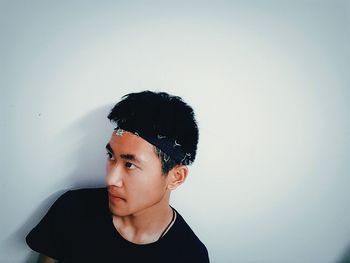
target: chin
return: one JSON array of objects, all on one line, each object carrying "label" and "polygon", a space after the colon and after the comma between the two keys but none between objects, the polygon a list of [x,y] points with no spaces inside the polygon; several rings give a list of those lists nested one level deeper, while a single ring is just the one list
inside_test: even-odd
[{"label": "chin", "polygon": [[129,214],[128,212],[123,210],[124,209],[119,209],[114,206],[110,204],[109,205],[109,209],[112,215],[114,216],[118,216],[120,217],[125,216]]}]

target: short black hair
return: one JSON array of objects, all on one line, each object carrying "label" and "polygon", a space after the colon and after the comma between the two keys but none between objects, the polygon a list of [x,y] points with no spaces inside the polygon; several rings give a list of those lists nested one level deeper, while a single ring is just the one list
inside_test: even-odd
[{"label": "short black hair", "polygon": [[156,147],[156,153],[161,160],[163,173],[166,174],[174,167],[179,164],[190,164],[195,160],[199,134],[198,127],[193,109],[178,96],[171,95],[165,92],[153,92],[148,90],[140,92],[127,94],[121,98],[123,99],[114,106],[108,116],[109,120],[114,122],[123,129],[131,131],[135,131],[155,137],[162,135],[171,138],[181,145],[182,149],[188,156],[183,160],[175,160],[169,156],[163,151]]}]

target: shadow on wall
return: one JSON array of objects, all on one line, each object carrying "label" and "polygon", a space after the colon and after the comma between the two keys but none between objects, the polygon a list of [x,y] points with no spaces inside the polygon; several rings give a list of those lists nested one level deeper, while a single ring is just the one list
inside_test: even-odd
[{"label": "shadow on wall", "polygon": [[339,260],[335,263],[350,263],[350,243],[347,248],[346,248],[344,253],[341,257],[340,260]]},{"label": "shadow on wall", "polygon": [[61,133],[61,141],[68,140],[70,150],[65,158],[66,162],[74,165],[74,169],[64,178],[64,182],[69,182],[70,188],[95,187],[100,187],[105,185],[105,175],[106,153],[105,147],[110,138],[110,137],[115,125],[110,123],[107,117],[110,111],[114,105],[111,104],[97,109],[91,112],[69,127]]},{"label": "shadow on wall", "polygon": [[[27,249],[26,247],[25,238],[28,233],[40,220],[46,213],[49,208],[53,203],[64,191],[62,190],[56,192],[52,194],[39,204],[36,210],[28,217],[23,225],[8,237],[5,240],[3,244],[5,249],[12,255],[19,251],[23,251]],[[37,253],[31,251],[25,263],[32,263],[37,262]]]},{"label": "shadow on wall", "polygon": [[[107,105],[91,112],[64,130],[57,139],[58,142],[62,142],[70,150],[60,150],[64,154],[62,163],[56,165],[72,165],[74,168],[62,179],[64,183],[59,186],[66,185],[71,189],[86,187],[99,187],[104,186],[106,154],[105,147],[115,126],[108,121],[107,116],[113,105]],[[6,247],[14,252],[26,250],[25,237],[29,232],[40,220],[46,213],[55,200],[67,190],[62,189],[49,196],[40,204],[38,204],[37,208],[27,219],[23,225],[5,240]],[[25,262],[28,263],[37,262],[38,254],[35,252],[30,252]]]}]

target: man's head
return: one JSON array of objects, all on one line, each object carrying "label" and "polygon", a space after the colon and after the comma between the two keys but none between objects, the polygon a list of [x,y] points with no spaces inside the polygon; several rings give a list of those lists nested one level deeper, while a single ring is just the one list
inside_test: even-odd
[{"label": "man's head", "polygon": [[155,152],[161,160],[163,173],[166,174],[174,167],[179,164],[184,165],[189,165],[194,161],[196,154],[198,139],[198,129],[194,114],[193,109],[179,97],[170,95],[164,92],[158,92],[144,91],[137,93],[132,93],[124,96],[122,100],[115,105],[108,116],[109,120],[117,124],[116,132],[124,130],[138,135],[150,143],[155,146]]},{"label": "man's head", "polygon": [[114,107],[108,116],[110,120],[116,123],[117,127],[113,133],[106,147],[108,157],[107,164],[107,175],[106,179],[109,193],[109,207],[114,215],[123,216],[138,213],[144,209],[168,204],[170,192],[183,183],[188,173],[187,165],[191,164],[195,159],[198,139],[198,130],[192,108],[183,102],[181,98],[164,93],[156,93],[148,91],[128,94],[118,103]]}]

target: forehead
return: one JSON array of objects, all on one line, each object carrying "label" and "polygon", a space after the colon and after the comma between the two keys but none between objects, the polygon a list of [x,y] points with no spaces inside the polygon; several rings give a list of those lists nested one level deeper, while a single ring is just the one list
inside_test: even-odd
[{"label": "forehead", "polygon": [[155,154],[154,146],[142,138],[132,133],[125,131],[121,132],[113,131],[109,143],[114,152],[120,154],[132,154],[140,158],[143,157],[148,157],[148,159],[151,157],[157,157],[156,152]]}]

